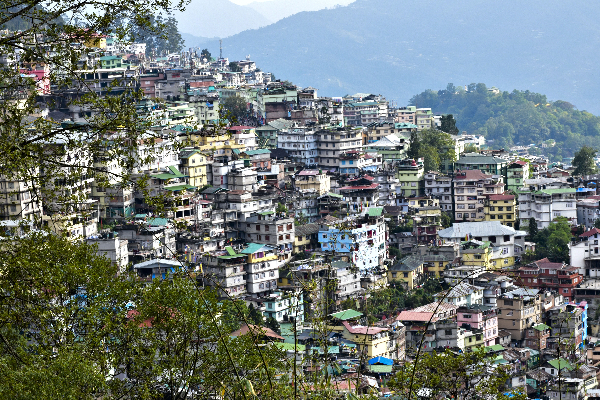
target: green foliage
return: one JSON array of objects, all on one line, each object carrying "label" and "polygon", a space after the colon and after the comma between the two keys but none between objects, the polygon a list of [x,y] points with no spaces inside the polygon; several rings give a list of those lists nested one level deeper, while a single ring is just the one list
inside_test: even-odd
[{"label": "green foliage", "polygon": [[578,111],[569,103],[562,101],[549,102],[545,95],[526,91],[503,92],[496,94],[488,92],[484,84],[470,84],[467,91],[459,91],[454,88],[438,91],[428,90],[412,97],[410,104],[417,104],[421,107],[430,107],[437,113],[452,114],[456,117],[458,129],[485,136],[489,140],[494,140],[495,147],[508,147],[514,144],[526,145],[531,143],[540,144],[549,139],[556,140],[556,146],[544,150],[552,156],[570,156],[579,148],[585,145],[595,146],[600,136],[600,118],[585,111]]},{"label": "green foliage", "polygon": [[266,319],[266,327],[270,328],[271,329],[275,332],[279,334],[281,333],[281,330],[280,325],[276,319],[270,316]]},{"label": "green foliage", "polygon": [[394,258],[399,259],[402,257],[402,253],[400,249],[396,247],[392,246],[391,245],[388,249],[390,258]]},{"label": "green foliage", "polygon": [[452,217],[449,213],[443,212],[441,216],[441,221],[443,228],[447,228],[452,226],[453,220],[453,215]]},{"label": "green foliage", "polygon": [[529,220],[528,230],[529,234],[530,240],[535,240],[538,234],[538,229],[537,222],[535,218],[531,217]]},{"label": "green foliage", "polygon": [[420,150],[420,146],[419,137],[417,132],[415,128],[414,130],[411,131],[410,140],[410,145],[407,153],[407,157],[415,160],[419,158]]},{"label": "green foliage", "polygon": [[442,115],[441,120],[441,125],[440,130],[446,133],[454,135],[456,135],[460,132],[456,126],[456,121],[451,113],[446,115]]},{"label": "green foliage", "polygon": [[[434,352],[421,354],[416,360],[407,362],[401,366],[399,370],[388,383],[389,387],[408,400],[425,398],[432,399],[444,398],[481,399],[485,398],[504,399],[527,399],[526,393],[521,393],[517,390],[509,390],[505,385],[510,375],[506,366],[494,366],[494,358],[487,355],[483,349],[467,353],[457,353],[447,350],[441,353]],[[493,373],[489,373],[493,369]]]},{"label": "green foliage", "polygon": [[283,203],[279,202],[278,203],[275,212],[287,215],[289,211],[287,207]]},{"label": "green foliage", "polygon": [[212,58],[212,56],[208,49],[207,50],[206,48],[202,50],[200,56],[201,58],[205,58],[210,62]]},{"label": "green foliage", "polygon": [[599,218],[595,220],[594,223],[594,227],[598,229],[600,229],[600,218]]},{"label": "green foliage", "polygon": [[418,133],[418,158],[424,158],[424,165],[425,171],[439,171],[440,164],[443,160],[456,161],[455,146],[454,141],[447,133],[434,129],[425,129]]},{"label": "green foliage", "polygon": [[536,244],[536,258],[539,259],[547,257],[553,262],[564,262],[569,263],[569,250],[568,245],[572,238],[571,229],[567,219],[564,217],[557,217],[548,227],[541,230],[535,235],[534,240]]},{"label": "green foliage", "polygon": [[263,316],[261,312],[254,307],[251,303],[248,307],[249,312],[248,313],[248,318],[251,323],[255,325],[262,326],[266,323]]},{"label": "green foliage", "polygon": [[477,152],[478,150],[477,146],[475,144],[469,143],[471,144],[467,144],[464,148],[464,153],[470,153]]},{"label": "green foliage", "polygon": [[184,43],[177,26],[178,22],[174,17],[170,16],[166,18],[160,15],[149,17],[151,26],[162,25],[163,29],[159,31],[152,29],[145,25],[134,25],[131,31],[132,41],[146,43],[146,56],[163,56],[170,53],[178,53],[183,49]]},{"label": "green foliage", "polygon": [[229,68],[231,72],[241,72],[241,68],[237,62],[230,62],[229,64]]},{"label": "green foliage", "polygon": [[[222,105],[223,109],[230,113],[232,117],[236,120],[240,120],[246,115],[247,111],[247,104],[245,100],[240,95],[231,96],[226,98]],[[236,123],[235,121],[232,122]]]},{"label": "green foliage", "polygon": [[589,175],[597,173],[598,169],[595,162],[595,158],[598,151],[590,146],[584,146],[576,152],[573,159],[572,164],[575,168],[573,175],[578,175],[582,176]]}]

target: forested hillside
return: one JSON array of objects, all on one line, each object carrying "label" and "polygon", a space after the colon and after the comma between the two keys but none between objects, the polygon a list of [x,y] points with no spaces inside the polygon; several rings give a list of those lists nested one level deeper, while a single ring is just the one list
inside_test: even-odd
[{"label": "forested hillside", "polygon": [[471,134],[482,134],[497,147],[506,147],[517,145],[539,144],[550,139],[556,140],[556,145],[546,152],[559,162],[562,157],[569,157],[583,145],[597,147],[600,143],[600,117],[585,111],[581,111],[567,101],[549,101],[545,95],[528,91],[518,91],[493,93],[482,83],[468,85],[466,89],[449,84],[445,90],[434,91],[429,89],[411,98],[410,104],[420,107],[430,107],[437,113],[454,115],[458,128]]}]

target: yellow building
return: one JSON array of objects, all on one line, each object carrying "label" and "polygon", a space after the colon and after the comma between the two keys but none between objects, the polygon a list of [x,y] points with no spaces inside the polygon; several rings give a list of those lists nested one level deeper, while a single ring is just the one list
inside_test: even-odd
[{"label": "yellow building", "polygon": [[356,322],[363,314],[354,310],[345,310],[330,315],[330,321],[327,326],[328,331],[333,331],[341,333],[343,338],[354,343],[359,354],[364,355],[369,359],[379,356],[389,358],[393,358],[394,347],[389,348],[388,344],[390,340],[388,328],[363,326],[357,325]]},{"label": "yellow building", "polygon": [[321,195],[329,192],[331,187],[330,184],[330,178],[324,171],[320,170],[303,170],[297,175],[295,184],[297,189],[302,192],[315,192]]},{"label": "yellow building", "polygon": [[514,227],[516,220],[516,200],[514,195],[490,195],[486,201],[484,206],[485,220],[488,221],[499,221],[504,225],[511,227]]},{"label": "yellow building", "polygon": [[211,132],[207,132],[204,136],[199,132],[195,132],[190,135],[190,138],[195,145],[194,147],[204,153],[209,152],[213,152],[214,156],[222,156],[231,158],[235,148],[241,151],[245,150],[245,144],[237,144],[235,140],[231,134],[227,133],[214,134]]},{"label": "yellow building", "polygon": [[476,266],[482,266],[487,270],[491,269],[491,258],[492,254],[490,244],[490,242],[485,242],[473,240],[461,244],[461,256],[463,265]]},{"label": "yellow building", "polygon": [[465,352],[470,352],[485,345],[485,341],[482,332],[466,331],[466,335],[464,337],[464,346]]},{"label": "yellow building", "polygon": [[430,255],[424,255],[423,258],[424,266],[424,270],[427,276],[431,277],[440,278],[442,274],[446,269],[453,261],[455,258],[444,254],[432,254]]},{"label": "yellow building", "polygon": [[198,149],[182,149],[179,156],[181,161],[181,169],[183,173],[189,177],[189,184],[198,188],[208,185],[207,176],[207,167],[208,161],[206,156]]},{"label": "yellow building", "polygon": [[388,282],[399,281],[406,285],[409,290],[411,290],[420,284],[425,279],[424,270],[424,261],[422,257],[410,255],[404,258],[392,266],[388,270]]}]

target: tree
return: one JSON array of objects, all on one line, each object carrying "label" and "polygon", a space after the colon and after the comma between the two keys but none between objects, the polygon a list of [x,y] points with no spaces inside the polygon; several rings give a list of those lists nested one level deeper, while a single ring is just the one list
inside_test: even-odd
[{"label": "tree", "polygon": [[242,97],[238,95],[234,95],[226,98],[222,105],[223,109],[230,114],[231,117],[236,121],[241,120],[247,113],[247,105],[246,101]]},{"label": "tree", "polygon": [[[418,158],[424,158],[424,166],[426,171],[438,171],[442,161],[454,161],[456,158],[454,141],[449,134],[435,129],[425,129],[418,133],[417,142],[418,144],[414,150],[418,152]],[[411,149],[409,149],[409,154],[412,152],[412,143],[411,141]]]},{"label": "tree", "polygon": [[447,228],[452,226],[452,217],[449,213],[443,212],[441,218],[442,227]]},{"label": "tree", "polygon": [[157,31],[149,27],[145,24],[141,25],[137,24],[132,27],[131,34],[131,41],[137,41],[146,43],[146,57],[157,56],[162,56],[167,54],[180,52],[183,48],[184,42],[178,30],[177,26],[178,22],[174,17],[169,16],[165,19],[162,15],[152,16],[148,17],[152,26],[155,24],[159,24],[164,27],[161,31]]},{"label": "tree", "polygon": [[278,201],[276,209],[276,213],[278,213],[282,214],[287,215],[288,211],[289,211],[287,207],[283,203],[279,202]]},{"label": "tree", "polygon": [[229,70],[232,72],[241,72],[241,68],[237,62],[230,62],[229,65]]},{"label": "tree", "polygon": [[595,220],[594,223],[594,227],[598,229],[600,229],[600,218],[599,218]]},{"label": "tree", "polygon": [[569,248],[568,246],[572,238],[571,227],[568,221],[565,217],[557,217],[548,227],[539,231],[535,238],[536,244],[536,257],[539,259],[547,257],[554,262],[569,262]]},{"label": "tree", "polygon": [[598,170],[595,161],[597,150],[589,146],[583,146],[580,150],[576,152],[573,159],[572,164],[575,168],[573,174],[581,176],[595,174]]},{"label": "tree", "polygon": [[276,319],[271,316],[269,316],[266,320],[266,327],[273,330],[275,332],[279,334],[281,333],[280,325]]},{"label": "tree", "polygon": [[535,241],[537,237],[538,233],[538,229],[537,222],[535,218],[531,217],[529,220],[528,231],[530,240]]},{"label": "tree", "polygon": [[409,148],[407,154],[408,158],[417,159],[419,158],[420,150],[420,144],[418,134],[416,128],[411,131],[410,139],[410,143]]},{"label": "tree", "polygon": [[461,399],[493,398],[498,399],[526,399],[527,395],[516,390],[511,390],[505,386],[506,382],[510,375],[507,368],[501,365],[495,365],[493,357],[486,354],[485,349],[479,349],[472,352],[462,353],[456,353],[450,350],[439,353],[435,351],[428,353],[420,353],[416,360],[407,362],[399,368],[399,370],[388,383],[389,387],[408,400],[448,398]]},{"label": "tree", "polygon": [[464,148],[464,153],[470,153],[477,152],[478,150],[477,146],[475,144],[469,143],[471,144],[467,144]]},{"label": "tree", "polygon": [[206,48],[201,51],[201,58],[205,59],[206,57],[207,61],[211,61],[212,57],[210,52]]},{"label": "tree", "polygon": [[456,121],[451,113],[446,115],[442,115],[441,120],[441,125],[440,130],[449,134],[456,135],[460,132],[456,126]]}]

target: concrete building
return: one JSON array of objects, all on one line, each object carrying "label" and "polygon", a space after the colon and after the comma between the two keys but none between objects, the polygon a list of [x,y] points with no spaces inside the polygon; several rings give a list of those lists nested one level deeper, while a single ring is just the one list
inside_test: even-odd
[{"label": "concrete building", "polygon": [[594,225],[597,220],[600,219],[600,198],[595,198],[598,196],[593,196],[590,198],[588,198],[577,200],[576,206],[577,214],[577,225],[584,225],[587,230],[592,229],[596,225]]},{"label": "concrete building", "polygon": [[396,192],[404,197],[414,197],[423,195],[424,191],[424,166],[422,160],[420,159],[416,161],[411,159],[408,159],[401,161],[396,165],[399,190]]},{"label": "concrete building", "polygon": [[295,236],[294,219],[288,217],[277,215],[274,211],[262,212],[248,218],[242,225],[246,235],[246,240],[250,242],[268,245],[274,247],[279,260],[283,261],[288,259],[292,254]]},{"label": "concrete building", "polygon": [[319,162],[319,158],[317,142],[317,136],[313,130],[305,127],[293,127],[279,133],[277,139],[277,148],[286,150],[292,160],[303,163],[307,166],[316,166]]},{"label": "concrete building", "polygon": [[516,222],[517,207],[515,195],[499,194],[495,194],[487,197],[484,203],[484,207],[485,221],[491,221],[498,220],[503,224],[510,227],[514,227]]},{"label": "concrete building", "polygon": [[525,333],[527,329],[531,328],[541,322],[541,298],[538,289],[521,288],[503,294],[497,299],[498,317],[498,321],[499,329],[507,330],[511,333],[512,341],[519,343],[526,337]]},{"label": "concrete building", "polygon": [[113,231],[109,233],[103,233],[86,238],[86,243],[97,246],[97,253],[104,256],[111,261],[111,263],[117,266],[119,273],[125,272],[129,264],[128,241],[120,239]]},{"label": "concrete building", "polygon": [[525,161],[518,160],[508,164],[507,169],[507,190],[515,193],[522,188],[525,184],[525,180],[530,178],[529,169],[529,163]]},{"label": "concrete building", "polygon": [[600,229],[594,228],[579,236],[579,242],[569,244],[570,250],[570,265],[578,269],[579,274],[586,278],[596,278],[600,277],[600,247],[599,243]]},{"label": "concrete building", "polygon": [[318,165],[324,169],[337,171],[340,161],[340,155],[353,150],[360,151],[362,147],[361,131],[356,129],[343,129],[339,128],[337,129],[323,130],[316,132],[317,138],[317,145]]},{"label": "concrete building", "polygon": [[494,175],[499,175],[506,177],[507,160],[502,158],[476,153],[465,153],[455,163],[454,169],[459,170],[479,170],[485,174]]},{"label": "concrete building", "polygon": [[439,200],[440,206],[443,212],[453,213],[454,208],[453,181],[451,177],[432,171],[424,174],[424,194],[435,198]]},{"label": "concrete building", "polygon": [[572,188],[565,188],[563,189],[544,189],[532,191],[528,189],[522,189],[518,191],[519,217],[521,226],[527,226],[530,218],[534,218],[537,222],[538,229],[545,229],[557,217],[566,217],[572,225],[577,224],[576,189]]},{"label": "concrete building", "polygon": [[253,294],[274,291],[277,286],[277,280],[279,277],[279,268],[280,263],[277,248],[275,247],[258,243],[249,243],[247,247],[239,252],[247,256],[246,273],[246,278],[247,292]]},{"label": "concrete building", "polygon": [[474,328],[482,330],[484,343],[485,346],[491,346],[496,344],[496,339],[498,336],[498,323],[497,308],[479,304],[479,305],[460,306],[457,310],[457,325],[462,326],[466,324]]},{"label": "concrete building", "polygon": [[486,217],[484,208],[487,197],[491,195],[498,195],[504,192],[503,178],[498,175],[487,175],[479,170],[465,170],[457,172],[454,178],[454,209],[456,221],[483,221]]},{"label": "concrete building", "polygon": [[296,175],[295,183],[296,189],[302,192],[313,192],[322,195],[329,192],[331,188],[330,177],[322,170],[303,170]]}]

